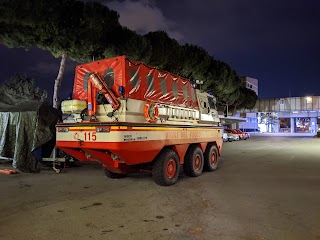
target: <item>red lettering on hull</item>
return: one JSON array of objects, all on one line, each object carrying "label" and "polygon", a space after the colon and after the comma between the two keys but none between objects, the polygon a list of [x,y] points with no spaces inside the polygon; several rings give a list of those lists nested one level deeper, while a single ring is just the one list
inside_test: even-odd
[{"label": "red lettering on hull", "polygon": [[166,139],[178,139],[179,137],[179,133],[177,132],[166,132],[165,135],[166,135]]},{"label": "red lettering on hull", "polygon": [[201,136],[201,132],[199,131],[192,131],[192,133],[191,131],[189,135],[190,137],[191,138],[200,138]]}]

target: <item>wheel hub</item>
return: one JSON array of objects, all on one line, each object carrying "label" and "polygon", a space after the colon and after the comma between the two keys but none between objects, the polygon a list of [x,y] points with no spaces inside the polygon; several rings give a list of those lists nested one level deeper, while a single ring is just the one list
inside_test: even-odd
[{"label": "wheel hub", "polygon": [[216,154],[214,152],[211,156],[211,165],[215,165],[217,160]]},{"label": "wheel hub", "polygon": [[197,154],[194,161],[194,167],[196,171],[199,171],[200,170],[202,161],[200,156],[201,155]]},{"label": "wheel hub", "polygon": [[173,178],[175,176],[177,167],[176,165],[176,161],[175,163],[174,159],[170,159],[167,163],[166,166],[166,174],[169,179]]}]

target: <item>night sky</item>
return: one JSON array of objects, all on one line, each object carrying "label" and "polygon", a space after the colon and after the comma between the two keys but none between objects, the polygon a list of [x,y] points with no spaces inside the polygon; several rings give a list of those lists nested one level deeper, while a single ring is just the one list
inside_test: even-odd
[{"label": "night sky", "polygon": [[[320,1],[314,0],[226,0],[173,0],[107,1],[100,0],[100,2],[119,12],[121,24],[142,34],[152,31],[163,30],[168,32],[169,36],[178,40],[181,44],[186,43],[196,44],[204,48],[216,59],[224,61],[237,71],[240,76],[247,76],[259,79],[259,98],[269,98],[320,95]],[[60,59],[56,59],[48,52],[35,48],[27,50],[23,49],[10,49],[0,44],[1,66],[0,64],[1,81],[6,80],[15,73],[23,72],[34,78],[40,87],[47,90],[51,99],[54,80],[58,72]],[[68,60],[62,86],[61,97],[66,98],[72,90],[74,67],[78,64]]]}]

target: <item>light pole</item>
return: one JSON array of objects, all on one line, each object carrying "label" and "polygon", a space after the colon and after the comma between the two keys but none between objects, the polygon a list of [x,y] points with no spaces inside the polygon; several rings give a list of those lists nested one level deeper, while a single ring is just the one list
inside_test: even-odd
[{"label": "light pole", "polygon": [[229,116],[228,115],[228,104],[226,103],[225,102],[226,106],[225,104],[226,108],[225,113],[225,117]]},{"label": "light pole", "polygon": [[224,117],[227,117],[228,115],[228,103],[225,101],[221,100],[219,101],[223,102],[225,106],[224,111]]},{"label": "light pole", "polygon": [[[309,123],[309,132],[313,133],[314,129],[313,128],[312,122],[312,118],[310,113],[309,110],[313,110],[313,108],[312,97],[308,96],[304,99],[306,99],[306,110],[308,114],[307,117],[308,115]],[[311,107],[309,109],[308,105],[310,106],[311,103]]]},{"label": "light pole", "polygon": [[203,81],[197,80],[196,79],[196,84],[199,85],[200,85],[200,89],[199,89],[201,92],[201,85],[203,85]]}]

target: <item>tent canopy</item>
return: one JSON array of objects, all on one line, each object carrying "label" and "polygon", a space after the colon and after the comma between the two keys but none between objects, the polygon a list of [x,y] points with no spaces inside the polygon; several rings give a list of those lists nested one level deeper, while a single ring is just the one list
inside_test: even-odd
[{"label": "tent canopy", "polygon": [[[14,104],[6,102],[0,102],[0,157],[5,158],[13,159],[13,166],[24,172],[39,172],[40,170],[38,162],[42,157],[49,156],[53,148],[55,141],[55,125],[59,119],[57,110],[53,108],[47,103],[35,101],[26,101],[17,99]],[[38,155],[38,159],[34,157]]]}]

